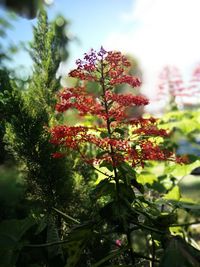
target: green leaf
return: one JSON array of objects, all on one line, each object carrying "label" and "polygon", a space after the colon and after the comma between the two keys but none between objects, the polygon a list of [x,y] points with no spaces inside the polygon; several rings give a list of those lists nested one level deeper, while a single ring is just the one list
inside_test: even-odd
[{"label": "green leaf", "polygon": [[122,175],[127,174],[127,173],[135,177],[136,173],[135,171],[128,163],[125,162],[121,163],[118,167],[118,168]]},{"label": "green leaf", "polygon": [[24,240],[22,240],[23,237],[28,230],[35,224],[35,220],[31,218],[25,218],[27,219],[19,220],[8,220],[1,222],[0,227],[0,266],[5,267],[11,267],[15,266],[17,259],[21,249],[23,248],[24,244]]},{"label": "green leaf", "polygon": [[109,134],[106,132],[101,132],[100,136],[101,138],[105,138],[109,137]]},{"label": "green leaf", "polygon": [[[104,263],[113,258],[115,258],[120,255],[128,249],[129,248],[125,247],[121,249],[118,249],[112,252],[108,255],[96,263],[91,266],[93,267],[98,267],[102,265]],[[123,267],[123,265],[119,265],[121,266]]]},{"label": "green leaf", "polygon": [[35,220],[32,220],[34,219],[28,217],[28,218],[21,220],[9,220],[3,221],[0,225],[0,247],[4,247],[11,248],[16,247],[22,238],[25,233],[35,224]]},{"label": "green leaf", "polygon": [[100,211],[100,216],[104,219],[108,221],[109,223],[119,227],[122,231],[126,231],[128,226],[130,217],[132,213],[132,211],[130,203],[125,199],[121,199],[117,201],[112,201],[106,204]]},{"label": "green leaf", "polygon": [[97,199],[102,196],[107,195],[111,195],[112,197],[115,193],[115,183],[111,182],[106,178],[106,179],[101,180],[96,186],[94,190],[92,191],[91,196],[96,199]]},{"label": "green leaf", "polygon": [[190,212],[198,215],[200,212],[200,204],[199,204],[185,201],[181,199],[179,200],[170,200],[170,203],[174,205],[174,207],[176,207],[186,210]]},{"label": "green leaf", "polygon": [[99,158],[100,158],[104,155],[108,153],[108,151],[102,151],[98,153],[97,153],[96,157]]},{"label": "green leaf", "polygon": [[173,190],[171,190],[166,194],[165,194],[163,198],[165,199],[178,200],[179,200],[181,196],[179,187],[177,186],[175,186],[171,189]]},{"label": "green leaf", "polygon": [[116,128],[113,132],[119,133],[122,137],[123,136],[125,132],[124,130],[120,128]]},{"label": "green leaf", "polygon": [[[61,241],[60,240],[60,236],[59,238],[58,230],[55,223],[53,218],[51,218],[48,223],[47,230],[47,243],[52,243]],[[51,259],[57,256],[57,255],[61,255],[63,258],[63,253],[61,245],[54,245],[47,248],[48,254],[49,259]]]},{"label": "green leaf", "polygon": [[158,180],[158,177],[154,174],[146,172],[143,172],[137,176],[137,180],[140,184],[144,185],[149,184],[151,185]]},{"label": "green leaf", "polygon": [[132,186],[139,190],[140,193],[144,194],[144,188],[142,184],[143,183],[138,183],[138,181],[134,178],[130,180]]},{"label": "green leaf", "polygon": [[109,163],[105,161],[104,161],[99,165],[100,169],[102,167],[106,167],[111,173],[113,170],[113,166]]},{"label": "green leaf", "polygon": [[185,176],[190,174],[193,169],[200,166],[200,161],[198,160],[190,164],[186,164],[182,165],[178,164],[174,164],[168,167],[166,167],[165,172],[165,173],[169,173],[173,176],[177,178],[181,178]]},{"label": "green leaf", "polygon": [[187,243],[182,238],[177,236],[178,237],[172,237],[169,241],[167,247],[164,252],[164,254],[161,260],[159,267],[200,267],[200,251],[199,251]]},{"label": "green leaf", "polygon": [[126,186],[124,183],[120,183],[119,186],[119,194],[122,199],[127,199],[128,201],[128,202],[132,203],[135,198],[135,195],[133,190],[130,186]]},{"label": "green leaf", "polygon": [[35,232],[35,235],[37,235],[41,233],[47,226],[47,216],[45,216],[41,218],[38,224],[37,228]]},{"label": "green leaf", "polygon": [[175,213],[170,213],[168,214],[161,214],[158,216],[157,217],[154,222],[157,227],[159,226],[160,229],[164,228],[164,229],[169,227],[171,225],[177,222],[177,214]]},{"label": "green leaf", "polygon": [[66,267],[73,267],[77,266],[77,264],[80,258],[81,254],[83,250],[94,233],[93,234],[91,222],[87,224],[81,225],[73,229],[68,238],[70,240],[69,241],[64,247],[66,248],[67,252],[67,262],[65,266]]}]

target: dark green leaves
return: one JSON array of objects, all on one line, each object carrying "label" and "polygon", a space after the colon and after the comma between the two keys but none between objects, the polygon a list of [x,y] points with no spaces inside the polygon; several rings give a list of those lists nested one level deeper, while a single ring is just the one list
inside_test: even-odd
[{"label": "dark green leaves", "polygon": [[20,252],[23,247],[26,243],[27,242],[24,238],[24,236],[29,229],[35,224],[35,221],[31,218],[27,218],[23,220],[11,220],[3,221],[0,225],[0,266],[5,267],[11,267],[15,266],[15,264],[18,258]]},{"label": "dark green leaves", "polygon": [[118,230],[123,232],[127,230],[128,229],[129,221],[131,217],[132,212],[131,205],[128,203],[123,199],[118,199],[118,200],[110,202],[103,207],[100,211],[100,213],[101,217],[111,224],[116,226],[117,228],[118,226]]},{"label": "dark green leaves", "polygon": [[81,225],[77,227],[72,230],[68,237],[68,243],[64,246],[67,250],[67,256],[68,254],[67,261],[65,267],[73,267],[78,266],[77,264],[79,260],[83,250],[87,244],[88,242],[92,237],[92,233],[93,233],[92,229],[92,225],[89,223],[87,224]]},{"label": "dark green leaves", "polygon": [[108,179],[107,178],[105,179],[100,181],[92,192],[91,195],[93,198],[97,199],[101,197],[102,196],[103,196],[110,195],[108,196],[114,197],[115,191],[115,186],[114,182],[112,182]]},{"label": "dark green leaves", "polygon": [[180,237],[172,237],[168,242],[168,243],[163,256],[160,263],[159,267],[199,267],[200,265],[200,251],[197,250]]}]

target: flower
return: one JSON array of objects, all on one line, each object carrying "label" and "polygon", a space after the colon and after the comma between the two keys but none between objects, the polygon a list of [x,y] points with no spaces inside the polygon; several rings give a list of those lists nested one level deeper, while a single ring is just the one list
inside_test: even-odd
[{"label": "flower", "polygon": [[[106,162],[116,167],[123,162],[126,162],[134,167],[144,166],[145,162],[151,160],[168,160],[180,162],[182,160],[176,157],[170,152],[160,146],[156,141],[158,136],[165,137],[169,135],[166,130],[157,128],[156,123],[156,119],[152,117],[148,118],[129,118],[127,114],[127,108],[134,106],[143,106],[149,104],[149,100],[144,96],[131,94],[121,94],[115,92],[115,86],[122,83],[126,83],[136,88],[141,85],[140,80],[136,77],[131,76],[126,73],[127,69],[130,65],[128,59],[119,52],[113,51],[107,51],[102,47],[98,52],[92,49],[89,53],[85,53],[83,60],[79,59],[76,61],[77,67],[68,74],[72,77],[78,78],[84,81],[95,81],[99,87],[98,95],[96,92],[88,91],[86,82],[80,83],[76,86],[71,88],[64,88],[58,95],[58,102],[56,106],[57,112],[63,112],[69,109],[76,109],[81,116],[90,115],[101,120],[101,123],[96,127],[86,127],[82,125],[73,126],[61,125],[54,126],[51,130],[51,143],[62,147],[66,147],[78,151],[86,162],[92,164],[98,164]],[[81,152],[86,144],[90,144],[97,154],[89,157]],[[59,153],[52,156],[57,157],[61,156]]]},{"label": "flower", "polygon": [[122,243],[122,241],[118,239],[114,241],[116,242],[115,243],[117,247],[121,247]]},{"label": "flower", "polygon": [[139,128],[133,131],[134,134],[141,134],[149,136],[160,136],[165,137],[169,136],[169,135],[166,130],[162,129],[158,129],[154,124],[153,126],[151,125],[149,126],[148,126],[145,128],[141,127],[143,128]]},{"label": "flower", "polygon": [[107,91],[106,94],[106,100],[109,101],[109,100],[117,102],[120,106],[126,107],[134,105],[137,106],[147,105],[149,102],[147,98],[143,96],[136,96],[132,94],[116,94],[109,91]]},{"label": "flower", "polygon": [[137,87],[141,85],[141,80],[140,82],[139,78],[133,77],[128,75],[124,75],[118,78],[114,78],[110,80],[110,84],[112,85],[121,84],[125,83],[131,85],[133,87]]}]

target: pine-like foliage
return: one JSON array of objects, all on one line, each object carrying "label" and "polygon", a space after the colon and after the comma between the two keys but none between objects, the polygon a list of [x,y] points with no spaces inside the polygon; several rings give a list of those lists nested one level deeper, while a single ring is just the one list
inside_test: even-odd
[{"label": "pine-like foliage", "polygon": [[4,95],[4,115],[6,119],[6,132],[5,139],[9,150],[20,164],[21,168],[25,171],[26,182],[27,182],[28,195],[31,199],[39,201],[39,205],[43,212],[50,211],[52,207],[66,207],[69,203],[73,185],[71,172],[67,165],[71,164],[68,160],[51,158],[55,148],[49,143],[49,138],[48,127],[52,122],[57,120],[53,114],[53,110],[55,99],[55,93],[59,88],[59,79],[56,79],[56,74],[61,58],[59,54],[59,40],[52,25],[48,23],[46,13],[44,10],[40,12],[38,19],[38,24],[34,29],[34,39],[32,43],[30,52],[34,62],[34,70],[29,85],[28,90],[22,91],[17,88],[13,85],[12,91]]}]

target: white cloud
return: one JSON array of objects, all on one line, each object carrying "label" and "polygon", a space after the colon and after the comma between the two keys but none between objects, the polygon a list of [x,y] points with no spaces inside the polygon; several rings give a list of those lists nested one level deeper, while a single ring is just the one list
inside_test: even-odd
[{"label": "white cloud", "polygon": [[200,61],[200,15],[199,17],[200,4],[200,0],[135,0],[132,10],[126,14],[122,14],[122,18],[127,24],[127,30],[123,33],[117,31],[111,35],[109,37],[105,43],[105,47],[112,49],[118,49],[122,51],[131,53],[137,57],[140,62],[144,72],[144,91],[150,96],[155,90],[156,78],[159,71],[165,64],[174,64],[180,68],[183,72],[187,73],[190,68],[197,62]]}]

